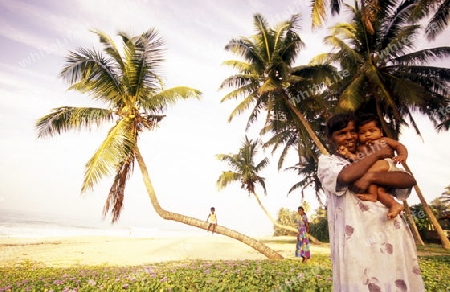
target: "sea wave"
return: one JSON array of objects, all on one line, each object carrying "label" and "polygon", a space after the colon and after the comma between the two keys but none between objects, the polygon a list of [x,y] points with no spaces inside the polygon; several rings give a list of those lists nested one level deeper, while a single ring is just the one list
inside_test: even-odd
[{"label": "sea wave", "polygon": [[45,214],[5,210],[0,210],[0,238],[38,238],[57,237],[80,236],[109,236],[120,237],[143,238],[155,238],[204,235],[205,231],[193,229],[192,230],[184,229],[169,229],[147,226],[141,226],[130,224],[124,224],[112,225],[97,219],[87,218],[71,218],[56,216],[53,214]]}]

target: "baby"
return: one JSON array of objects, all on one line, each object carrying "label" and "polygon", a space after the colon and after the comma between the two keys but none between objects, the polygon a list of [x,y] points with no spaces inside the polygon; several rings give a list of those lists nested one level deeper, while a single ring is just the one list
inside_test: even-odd
[{"label": "baby", "polygon": [[[377,117],[372,114],[366,114],[359,117],[356,124],[358,135],[358,139],[359,143],[356,154],[350,153],[346,148],[342,146],[338,149],[338,153],[347,158],[353,161],[357,160],[371,153],[372,149],[375,145],[378,147],[384,147],[388,146],[395,150],[396,155],[391,158],[376,161],[368,171],[371,172],[378,172],[397,171],[402,169],[397,168],[395,164],[405,162],[407,158],[408,154],[406,147],[401,143],[393,139],[383,136],[380,123]],[[389,209],[387,217],[391,219],[395,218],[404,208],[404,206],[394,199],[383,187],[375,185],[370,185],[367,194],[357,194],[357,197],[365,201],[379,201]]]}]

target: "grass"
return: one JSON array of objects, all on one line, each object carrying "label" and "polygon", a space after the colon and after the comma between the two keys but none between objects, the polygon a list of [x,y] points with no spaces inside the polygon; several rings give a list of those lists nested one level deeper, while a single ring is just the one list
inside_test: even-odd
[{"label": "grass", "polygon": [[[272,291],[331,291],[331,263],[328,255],[315,255],[307,265],[300,264],[299,260],[292,259],[276,260],[209,261],[170,262],[158,264],[123,267],[97,266],[76,266],[68,268],[58,268],[46,267],[40,264],[28,262],[9,268],[0,268],[0,291],[125,291]],[[427,291],[450,291],[450,253],[437,246],[428,246],[419,248],[419,253],[432,253],[432,255],[419,255],[420,264]]]},{"label": "grass", "polygon": [[428,243],[424,246],[418,245],[417,248],[418,255],[428,256],[437,255],[444,255],[450,256],[450,250],[443,249],[441,245],[430,243]]}]

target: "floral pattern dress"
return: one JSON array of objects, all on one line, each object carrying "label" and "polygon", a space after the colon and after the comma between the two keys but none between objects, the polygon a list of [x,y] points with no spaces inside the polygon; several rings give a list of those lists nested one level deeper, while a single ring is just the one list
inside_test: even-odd
[{"label": "floral pattern dress", "polygon": [[387,208],[379,202],[360,201],[347,187],[337,185],[337,177],[340,171],[350,162],[341,157],[335,155],[327,156],[323,155],[319,158],[318,171],[318,176],[322,184],[324,191],[327,196],[327,211],[331,252],[333,279],[333,292],[374,291],[386,292],[390,291],[411,292],[425,292],[424,284],[422,279],[417,257],[416,246],[409,228],[401,214],[389,221],[386,216]]},{"label": "floral pattern dress", "polygon": [[304,214],[299,218],[298,223],[298,228],[297,243],[296,247],[295,254],[296,257],[300,257],[305,259],[309,259],[310,257],[310,250],[309,241],[307,237],[307,232],[306,225],[308,222],[307,216]]}]

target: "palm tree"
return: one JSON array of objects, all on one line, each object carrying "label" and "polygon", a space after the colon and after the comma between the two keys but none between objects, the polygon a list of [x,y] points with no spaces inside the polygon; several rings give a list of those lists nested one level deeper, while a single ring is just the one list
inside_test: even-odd
[{"label": "palm tree", "polygon": [[[163,60],[163,42],[155,29],[150,29],[135,38],[121,32],[117,33],[123,43],[123,56],[109,36],[98,30],[93,31],[98,37],[104,48],[103,52],[81,48],[69,54],[66,65],[59,75],[70,84],[70,89],[89,94],[95,99],[105,103],[108,108],[74,107],[63,106],[55,109],[49,114],[39,119],[36,124],[39,138],[56,135],[69,130],[78,130],[103,123],[115,121],[101,145],[87,163],[81,192],[91,189],[104,177],[114,174],[114,180],[104,206],[103,214],[112,213],[112,222],[117,222],[123,206],[126,184],[132,173],[135,161],[138,162],[151,203],[158,215],[167,220],[171,220],[207,230],[207,225],[205,221],[164,210],[159,203],[152,185],[145,163],[138,146],[139,135],[145,130],[153,130],[164,116],[163,114],[166,108],[181,99],[201,97],[200,91],[187,87],[176,87],[165,89],[158,71]],[[282,258],[281,255],[256,240],[222,226],[217,226],[216,232],[241,241],[270,258]]]},{"label": "palm tree", "polygon": [[[272,133],[272,135],[268,141],[263,144],[264,148],[272,147],[272,155],[277,151],[279,147],[282,147],[280,156],[278,162],[278,170],[282,169],[287,156],[290,150],[293,149],[297,152],[299,162],[293,166],[287,167],[283,170],[288,171],[295,171],[301,179],[291,187],[286,195],[288,195],[299,189],[301,193],[301,200],[305,200],[305,191],[307,188],[312,186],[315,192],[316,198],[322,207],[324,204],[320,195],[322,192],[322,186],[317,174],[318,160],[319,154],[313,142],[306,133],[302,133],[297,130],[293,124],[286,120],[280,121],[275,120],[267,125],[263,130],[263,133]],[[318,120],[322,122],[320,119],[315,119]]]},{"label": "palm tree", "polygon": [[[230,115],[229,120],[253,106],[248,122],[247,127],[258,118],[261,111],[266,111],[266,122],[275,117],[284,117],[288,120],[292,120],[299,131],[307,133],[321,153],[329,154],[309,122],[307,116],[308,107],[304,106],[305,99],[311,99],[311,93],[308,88],[319,88],[331,79],[336,77],[334,67],[326,65],[302,66],[293,67],[293,64],[300,50],[305,45],[297,33],[299,19],[299,15],[293,15],[290,20],[281,23],[273,28],[269,28],[266,20],[260,14],[254,14],[254,25],[257,33],[250,38],[244,37],[232,40],[226,45],[225,49],[244,58],[246,61],[227,61],[223,63],[238,70],[238,74],[229,77],[221,84],[220,89],[229,88],[237,88],[222,98],[221,102],[243,96],[243,99]],[[316,106],[323,104],[320,100],[316,100]]]},{"label": "palm tree", "polygon": [[[388,136],[397,139],[402,125],[411,125],[420,136],[419,128],[413,116],[413,112],[418,112],[426,116],[436,125],[448,118],[440,109],[448,107],[450,72],[448,68],[428,66],[427,62],[450,56],[450,47],[442,47],[410,52],[414,47],[413,41],[421,26],[408,23],[408,18],[415,6],[409,2],[397,4],[390,0],[389,4],[378,8],[376,20],[372,24],[375,29],[375,33],[371,34],[367,32],[361,12],[358,7],[350,8],[353,14],[353,19],[351,23],[341,23],[336,25],[331,29],[332,35],[325,38],[325,42],[335,47],[335,52],[321,55],[316,60],[326,60],[325,64],[336,63],[349,72],[342,81],[329,88],[330,96],[336,99],[339,109],[345,111],[374,111],[379,117],[383,127]],[[427,214],[441,237],[443,247],[450,250],[450,243],[427,204],[417,184],[415,190]],[[404,163],[405,170],[410,171],[409,167]]]},{"label": "palm tree", "polygon": [[280,208],[277,213],[277,222],[282,225],[288,226],[292,226],[292,228],[296,230],[294,231],[279,228],[275,226],[274,229],[274,236],[295,236],[299,233],[298,232],[296,228],[298,224],[298,216],[299,216],[297,211],[293,211],[289,209],[285,208]]},{"label": "palm tree", "polygon": [[442,193],[441,197],[441,201],[445,203],[450,203],[450,185],[446,187],[444,192]]},{"label": "palm tree", "polygon": [[309,187],[312,186],[316,195],[316,198],[320,206],[324,206],[325,205],[320,194],[323,192],[322,185],[317,175],[318,161],[312,155],[294,166],[286,168],[286,170],[292,170],[296,172],[302,179],[293,185],[288,191],[288,195],[299,189],[301,190],[302,200],[305,200],[305,195],[304,190]]},{"label": "palm tree", "polygon": [[419,232],[416,224],[415,223],[414,216],[411,211],[411,209],[409,205],[405,199],[403,202],[403,205],[404,203],[406,217],[412,232],[413,236],[414,239],[417,245],[419,245],[424,246],[425,244],[422,239]]},{"label": "palm tree", "polygon": [[[237,154],[218,154],[217,159],[226,163],[234,170],[230,171],[224,171],[219,177],[216,183],[219,190],[221,190],[233,182],[238,181],[241,183],[241,188],[247,190],[249,194],[253,195],[259,205],[266,215],[276,227],[294,232],[298,232],[297,228],[280,224],[277,220],[273,218],[269,211],[265,208],[255,190],[256,185],[260,185],[263,189],[266,196],[267,192],[265,185],[265,179],[258,174],[260,172],[268,165],[269,161],[266,157],[255,165],[255,160],[262,143],[260,140],[251,140],[246,136]],[[309,235],[312,242],[320,244],[318,240]]]},{"label": "palm tree", "polygon": [[255,190],[256,185],[260,185],[264,191],[264,194],[267,195],[267,191],[265,185],[265,179],[258,174],[268,165],[269,161],[266,157],[256,164],[254,160],[258,154],[262,141],[249,139],[246,135],[243,143],[237,154],[218,154],[217,159],[227,163],[233,170],[222,172],[216,183],[219,191],[223,189],[233,182],[238,181],[241,185],[241,189],[247,190],[249,194],[253,195],[260,207],[275,226],[290,231],[297,232],[297,229],[290,226],[281,225],[275,220],[264,206],[261,201]]},{"label": "palm tree", "polygon": [[[230,115],[229,122],[235,116],[252,107],[247,127],[259,117],[261,111],[266,111],[266,124],[260,134],[271,131],[276,135],[287,129],[295,134],[291,142],[295,142],[295,149],[299,156],[299,163],[305,159],[310,159],[311,153],[319,152],[328,155],[328,151],[324,146],[323,138],[317,135],[328,114],[326,104],[317,96],[326,85],[341,78],[337,73],[334,67],[329,65],[305,65],[293,66],[299,51],[304,45],[296,31],[299,27],[297,23],[300,19],[298,15],[293,15],[290,20],[281,23],[273,28],[269,28],[265,19],[257,13],[254,17],[254,25],[257,33],[249,38],[232,39],[225,48],[230,51],[244,58],[244,61],[227,61],[223,63],[237,69],[238,73],[228,78],[221,84],[220,89],[229,88],[237,88],[222,98],[222,102],[243,96],[243,99]],[[279,169],[284,158],[282,155],[279,162]]]}]

